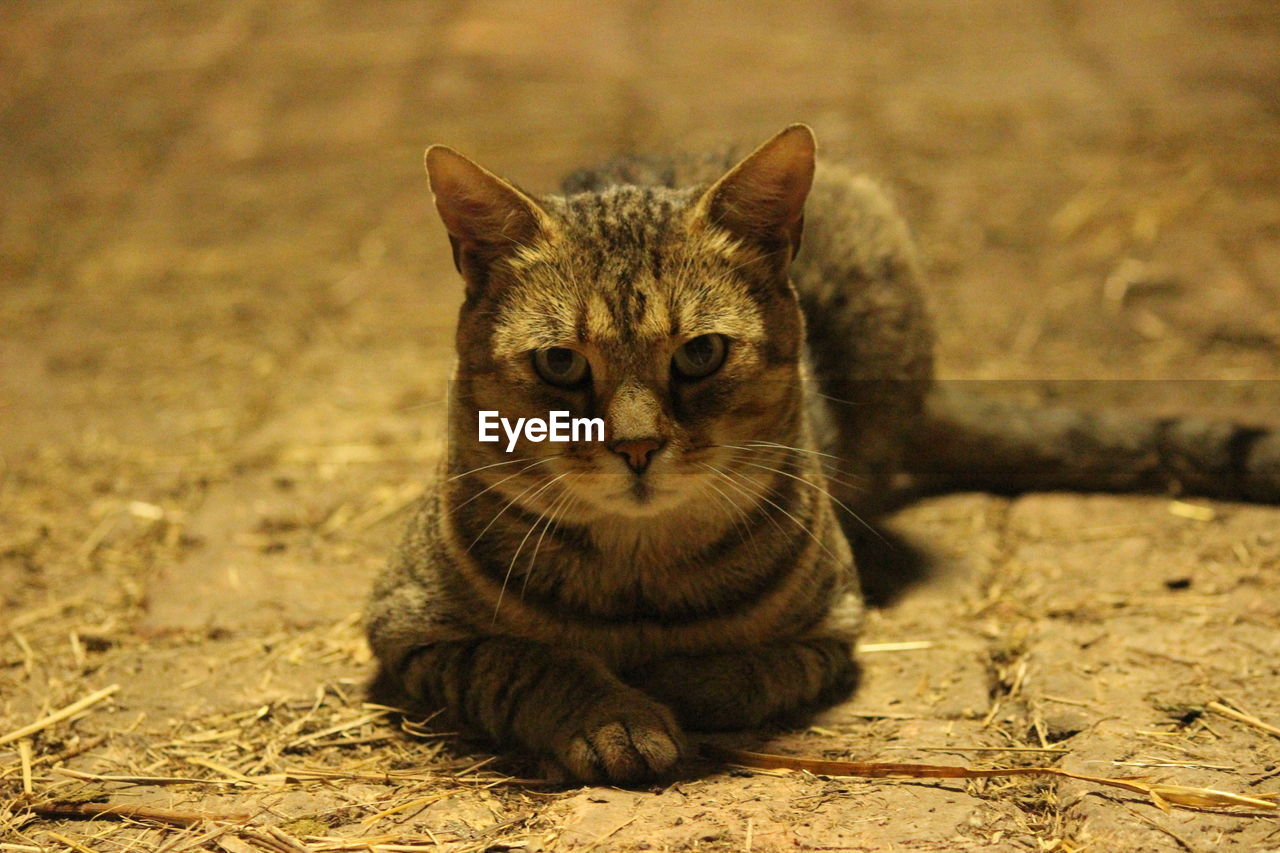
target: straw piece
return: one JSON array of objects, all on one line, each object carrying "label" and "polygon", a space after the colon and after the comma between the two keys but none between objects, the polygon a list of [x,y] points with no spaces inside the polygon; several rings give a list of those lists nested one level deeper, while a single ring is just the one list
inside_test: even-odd
[{"label": "straw piece", "polygon": [[360,727],[378,721],[387,715],[391,711],[379,710],[372,713],[361,716],[355,719],[346,721],[295,739],[286,745],[286,749],[292,749],[304,744],[313,742],[337,733]]},{"label": "straw piece", "polygon": [[1277,736],[1280,736],[1280,727],[1273,726],[1252,715],[1233,709],[1218,701],[1210,701],[1205,707],[1219,714]]},{"label": "straw piece", "polygon": [[870,653],[924,650],[933,648],[936,644],[932,641],[909,641],[859,644],[856,649],[857,653]]},{"label": "straw piece", "polygon": [[89,820],[119,818],[155,822],[184,828],[194,826],[208,820],[240,821],[249,819],[248,815],[217,815],[166,810],[139,805],[100,803],[47,802],[25,805],[26,809],[42,817],[54,819],[85,819]]},{"label": "straw piece", "polygon": [[147,786],[158,786],[180,784],[242,784],[238,781],[224,780],[213,780],[195,777],[146,776],[142,775],[101,775],[75,770],[68,768],[61,767],[53,769],[55,773],[84,781]]},{"label": "straw piece", "polygon": [[1065,754],[1071,750],[1061,747],[1019,747],[1003,746],[999,747],[983,746],[888,746],[886,750],[906,750],[924,752],[1022,752],[1057,754]]},{"label": "straw piece", "polygon": [[376,813],[362,820],[360,825],[367,827],[385,817],[422,806],[428,805],[455,795],[457,791],[445,791],[424,797],[409,800]]},{"label": "straw piece", "polygon": [[23,738],[40,731],[73,716],[116,693],[121,688],[117,683],[93,693],[39,720],[0,737],[0,746]]},{"label": "straw piece", "polygon": [[1170,805],[1197,808],[1221,808],[1245,806],[1266,811],[1280,810],[1280,792],[1248,796],[1214,789],[1152,783],[1133,778],[1113,778],[1089,776],[1051,767],[1032,767],[981,769],[942,765],[842,761],[793,757],[736,750],[704,744],[702,749],[708,756],[726,763],[753,768],[802,770],[817,775],[850,776],[868,778],[942,778],[961,779],[1021,776],[1055,776],[1119,788],[1146,795],[1154,804],[1163,809]]},{"label": "straw piece", "polygon": [[46,830],[45,834],[57,841],[80,853],[96,853],[98,852],[78,842],[73,839],[51,830]]},{"label": "straw piece", "polygon": [[32,771],[32,754],[30,741],[26,739],[22,739],[18,745],[21,764],[22,776],[23,793],[29,795],[33,794]]}]

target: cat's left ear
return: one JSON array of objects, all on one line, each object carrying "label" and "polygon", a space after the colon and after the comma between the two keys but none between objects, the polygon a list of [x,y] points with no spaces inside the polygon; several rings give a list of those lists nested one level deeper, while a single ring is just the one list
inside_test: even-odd
[{"label": "cat's left ear", "polygon": [[799,248],[803,223],[804,205],[813,180],[816,144],[811,128],[803,124],[793,124],[755,150],[706,191],[698,203],[698,212],[711,223],[724,229],[740,239],[758,246],[770,252],[785,248],[789,250],[788,258],[793,257]]}]

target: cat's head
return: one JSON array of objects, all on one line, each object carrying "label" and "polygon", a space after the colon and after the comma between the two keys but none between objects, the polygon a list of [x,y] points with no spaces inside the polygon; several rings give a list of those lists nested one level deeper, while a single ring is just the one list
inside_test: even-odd
[{"label": "cat's head", "polygon": [[[451,440],[466,444],[454,457],[465,468],[507,461],[503,475],[539,463],[503,487],[551,484],[523,500],[539,505],[566,491],[582,500],[580,515],[650,516],[711,499],[711,488],[733,497],[735,485],[727,476],[764,443],[796,444],[802,428],[801,378],[804,322],[786,270],[799,245],[804,205],[814,174],[814,139],[807,126],[793,125],[764,144],[709,186],[679,189],[617,185],[599,193],[536,199],[448,148],[433,146],[425,158],[436,205],[449,234],[454,260],[467,285],[459,322]],[[494,411],[510,423],[559,411],[604,421],[604,441],[537,442],[523,435],[510,451],[506,433],[495,443],[479,442],[479,412]]]}]

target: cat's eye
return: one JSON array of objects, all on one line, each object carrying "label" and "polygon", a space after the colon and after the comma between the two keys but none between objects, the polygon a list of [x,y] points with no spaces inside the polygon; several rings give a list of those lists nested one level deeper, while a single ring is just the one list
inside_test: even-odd
[{"label": "cat's eye", "polygon": [[561,387],[577,386],[587,380],[590,374],[590,368],[586,358],[580,352],[564,347],[553,347],[534,351],[533,362],[536,371],[543,380],[550,384]]},{"label": "cat's eye", "polygon": [[728,345],[727,339],[723,335],[715,334],[706,334],[689,340],[676,351],[672,359],[672,370],[678,377],[689,380],[700,379],[710,375],[720,368],[726,357]]}]

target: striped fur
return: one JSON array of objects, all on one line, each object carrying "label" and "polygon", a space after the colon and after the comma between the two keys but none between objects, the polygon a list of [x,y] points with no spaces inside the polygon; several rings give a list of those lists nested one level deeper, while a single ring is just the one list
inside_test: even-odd
[{"label": "striped fur", "polygon": [[[496,740],[549,758],[572,779],[630,781],[665,773],[685,749],[681,726],[731,730],[789,718],[847,695],[856,678],[850,648],[862,614],[853,565],[813,435],[804,316],[787,271],[799,239],[800,215],[813,173],[812,136],[798,125],[779,135],[717,181],[705,172],[689,187],[620,183],[536,200],[451,152],[434,148],[427,161],[436,198],[468,288],[457,331],[458,364],[452,388],[447,473],[418,513],[372,599],[368,634],[387,675],[413,697]],[[553,408],[605,419],[607,441],[652,435],[665,443],[647,470],[635,475],[606,445],[520,443],[512,454],[476,439],[477,411],[496,408],[505,417],[543,416]],[[681,383],[671,373],[672,352],[684,341],[708,333],[730,339],[725,366],[707,379]],[[594,377],[586,389],[564,390],[541,381],[531,367],[531,350],[570,346],[588,357]]]},{"label": "striped fur", "polygon": [[[847,695],[856,680],[850,650],[862,613],[849,543],[899,471],[940,487],[1138,489],[1177,487],[1227,497],[1280,502],[1280,435],[1232,425],[1028,409],[930,389],[933,337],[920,289],[918,266],[903,222],[873,183],[836,165],[815,165],[808,128],[793,125],[738,164],[723,156],[681,160],[625,159],[571,175],[560,194],[536,199],[445,148],[428,151],[428,172],[467,290],[458,325],[447,470],[414,519],[372,597],[367,631],[386,678],[418,701],[503,744],[543,756],[570,779],[628,782],[669,771],[685,750],[682,728],[734,729],[787,720]],[[476,440],[477,411],[529,418],[557,409],[606,420],[606,445],[520,443],[512,455]],[[727,336],[730,352],[721,370],[698,382],[679,383],[669,369],[674,349],[696,335]],[[568,391],[540,380],[529,354],[547,347],[570,347],[589,360],[592,380]],[[644,439],[663,444],[647,469],[636,475],[607,443]]]}]

